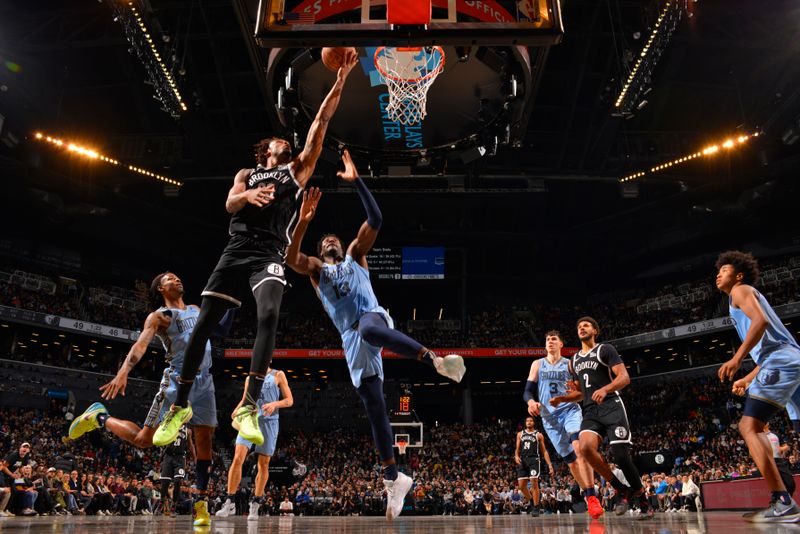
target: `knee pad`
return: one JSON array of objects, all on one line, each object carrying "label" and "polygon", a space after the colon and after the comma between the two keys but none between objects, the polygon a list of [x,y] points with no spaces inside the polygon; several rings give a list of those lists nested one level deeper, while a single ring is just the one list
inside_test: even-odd
[{"label": "knee pad", "polygon": [[578,432],[577,432],[570,434],[569,437],[570,442],[572,442],[579,441],[580,433]]}]

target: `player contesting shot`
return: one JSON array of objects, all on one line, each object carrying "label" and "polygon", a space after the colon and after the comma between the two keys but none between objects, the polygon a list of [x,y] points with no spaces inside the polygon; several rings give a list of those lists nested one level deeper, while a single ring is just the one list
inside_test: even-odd
[{"label": "player contesting shot", "polygon": [[366,256],[375,242],[382,223],[382,214],[369,190],[358,174],[349,152],[345,150],[342,158],[346,169],[338,173],[339,178],[354,184],[367,213],[367,220],[363,222],[356,236],[345,251],[339,238],[328,233],[320,239],[317,249],[319,257],[303,255],[300,248],[310,221],[314,218],[322,193],[313,188],[304,194],[300,218],[287,254],[287,264],[298,273],[308,275],[325,310],[340,333],[351,380],[363,402],[372,428],[373,438],[383,466],[383,478],[389,496],[386,515],[389,520],[400,514],[405,496],[412,486],[411,478],[398,471],[395,461],[391,430],[383,393],[383,370],[381,350],[385,347],[402,356],[429,364],[440,374],[457,382],[462,379],[465,369],[462,357],[456,355],[438,356],[415,340],[395,330],[392,320],[387,311],[379,305],[370,281]]}]

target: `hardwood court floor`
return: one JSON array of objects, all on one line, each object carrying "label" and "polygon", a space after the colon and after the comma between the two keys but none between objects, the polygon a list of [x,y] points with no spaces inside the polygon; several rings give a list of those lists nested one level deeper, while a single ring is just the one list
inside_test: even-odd
[{"label": "hardwood court floor", "polygon": [[506,516],[449,516],[401,517],[391,523],[380,517],[263,517],[257,522],[248,522],[245,517],[212,519],[212,526],[192,528],[188,515],[176,519],[156,517],[68,517],[0,518],[0,532],[6,533],[137,534],[141,533],[170,534],[185,532],[224,534],[288,533],[347,534],[353,533],[366,534],[388,533],[395,534],[473,534],[485,532],[547,534],[568,534],[577,533],[600,534],[634,533],[639,534],[742,534],[747,533],[800,534],[800,526],[792,524],[758,526],[741,520],[741,513],[729,512],[711,512],[682,514],[657,514],[653,520],[639,521],[630,516],[619,517],[611,516],[602,521],[590,521],[585,514],[543,516],[536,518],[518,515]]}]

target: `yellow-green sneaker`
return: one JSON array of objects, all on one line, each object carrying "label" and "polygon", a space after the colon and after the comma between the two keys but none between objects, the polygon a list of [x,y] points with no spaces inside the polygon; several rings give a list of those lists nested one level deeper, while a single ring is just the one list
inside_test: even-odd
[{"label": "yellow-green sneaker", "polygon": [[238,430],[240,436],[244,439],[259,446],[264,443],[264,437],[258,425],[258,408],[253,405],[243,405],[237,412],[232,423],[233,428]]},{"label": "yellow-green sneaker", "polygon": [[99,415],[107,415],[108,411],[103,404],[96,402],[89,406],[85,412],[75,419],[70,426],[68,436],[68,440],[76,440],[84,434],[101,427],[97,419]]},{"label": "yellow-green sneaker", "polygon": [[192,418],[193,414],[190,404],[183,408],[173,405],[166,414],[153,436],[153,445],[158,446],[166,446],[173,442],[177,437],[181,428]]},{"label": "yellow-green sneaker", "polygon": [[205,500],[201,500],[194,503],[195,518],[193,522],[193,526],[209,526],[211,521],[209,512],[208,511],[207,503]]}]

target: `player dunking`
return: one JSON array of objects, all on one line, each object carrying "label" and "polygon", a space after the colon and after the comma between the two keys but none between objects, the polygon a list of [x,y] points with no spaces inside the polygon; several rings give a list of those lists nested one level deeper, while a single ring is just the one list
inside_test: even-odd
[{"label": "player dunking", "polygon": [[[541,471],[541,457],[544,456],[552,479],[555,474],[542,434],[536,431],[534,417],[528,416],[525,422],[525,428],[517,433],[515,453],[515,461],[518,467],[517,471],[518,485],[524,496],[531,505],[531,516],[539,516],[540,492],[538,481]],[[527,488],[530,480],[531,491]]]},{"label": "player dunking", "polygon": [[386,515],[390,520],[400,514],[405,496],[412,486],[412,479],[397,470],[393,449],[392,434],[383,393],[383,374],[381,347],[386,347],[403,356],[431,364],[438,373],[459,383],[465,371],[463,360],[460,356],[439,357],[416,341],[393,329],[393,323],[386,310],[380,307],[371,285],[366,256],[376,240],[382,221],[382,215],[373,197],[360,177],[346,149],[342,157],[346,170],[338,173],[339,177],[354,184],[367,213],[367,218],[345,252],[338,237],[329,234],[322,237],[316,250],[320,257],[307,256],[300,251],[300,245],[310,222],[314,217],[321,194],[317,188],[303,194],[300,218],[287,254],[287,264],[299,273],[308,275],[326,311],[341,335],[345,354],[352,381],[365,407],[372,429],[374,441],[383,465],[383,476],[388,495]]},{"label": "player dunking", "polygon": [[[133,422],[111,417],[103,404],[95,402],[80,416],[74,420],[69,429],[69,439],[76,439],[87,432],[103,427],[121,439],[140,448],[148,448],[154,445],[153,438],[176,395],[179,377],[184,367],[185,349],[200,312],[197,306],[185,304],[183,300],[184,288],[180,278],[172,272],[166,272],[155,277],[150,288],[150,296],[153,303],[163,300],[163,306],[148,315],[141,333],[132,347],[114,379],[100,387],[104,399],[112,400],[119,394],[125,395],[128,375],[146,353],[153,338],[158,336],[166,352],[165,358],[169,365],[164,371],[159,390],[154,399],[142,428]],[[206,342],[201,363],[195,377],[196,386],[192,389],[190,399],[195,408],[188,423],[194,428],[194,435],[197,447],[196,462],[198,488],[204,492],[208,482],[208,471],[211,465],[213,432],[217,424],[214,382],[210,370],[212,365],[211,346]],[[224,315],[214,333],[224,337],[232,322],[233,312]],[[196,518],[196,525],[208,525],[208,516],[200,510]]]},{"label": "player dunking", "polygon": [[737,251],[728,251],[720,254],[716,263],[717,270],[716,287],[729,296],[729,312],[742,343],[732,358],[720,367],[718,374],[720,380],[732,380],[745,357],[750,354],[757,365],[747,376],[734,382],[733,392],[740,395],[747,394],[743,415],[738,427],[752,457],[772,493],[768,508],[745,514],[745,518],[752,522],[797,522],[800,518],[800,509],[787,490],[774,460],[772,448],[764,432],[765,426],[771,417],[791,403],[792,412],[800,400],[800,346],[761,293],[750,285],[757,283],[759,274],[758,263],[751,254]]},{"label": "player dunking", "polygon": [[531,366],[523,397],[527,404],[529,414],[533,416],[541,416],[543,427],[558,454],[564,459],[577,483],[583,491],[587,504],[588,513],[597,520],[605,511],[596,495],[586,495],[586,490],[593,488],[594,476],[592,468],[580,454],[579,435],[582,421],[581,408],[575,403],[566,403],[555,408],[550,406],[549,401],[554,397],[567,395],[566,384],[570,379],[572,372],[569,359],[562,357],[563,341],[559,331],[552,330],[546,333],[546,357],[534,361]]},{"label": "player dunking", "polygon": [[333,86],[321,105],[308,133],[305,147],[299,155],[293,158],[291,145],[286,141],[278,138],[265,139],[256,145],[257,168],[241,169],[235,177],[226,202],[226,210],[232,214],[229,231],[231,237],[202,294],[201,312],[187,348],[185,362],[173,408],[154,436],[154,444],[165,445],[174,440],[180,427],[192,417],[189,396],[196,371],[202,359],[203,349],[214,327],[229,306],[239,306],[249,289],[256,300],[257,327],[244,403],[234,419],[240,436],[260,446],[265,441],[257,422],[258,411],[257,402],[273,353],[280,306],[285,285],[284,266],[285,247],[290,243],[292,229],[297,219],[298,200],[318,161],[328,125],[338,105],[346,79],[358,61],[357,53],[350,49],[345,55]]},{"label": "player dunking", "polygon": [[[259,517],[259,509],[264,503],[264,493],[269,475],[269,462],[275,451],[279,429],[279,409],[293,406],[293,397],[284,372],[269,368],[258,399],[260,410],[258,418],[261,431],[265,438],[263,445],[255,445],[255,450],[258,456],[257,472],[254,491],[249,507],[248,521],[257,521]],[[242,467],[249,451],[254,444],[239,436],[236,440],[234,457],[228,472],[227,497],[221,508],[215,515],[219,517],[227,517],[235,514],[235,495],[239,487],[242,475]],[[245,401],[244,396],[233,412],[232,419],[236,414]]]},{"label": "player dunking", "polygon": [[[599,332],[598,322],[590,317],[582,317],[577,322],[577,333],[582,345],[581,350],[573,356],[572,365],[574,376],[578,380],[580,389],[567,395],[554,397],[550,402],[551,406],[556,407],[564,402],[582,401],[582,419],[580,437],[580,450],[586,461],[622,495],[628,500],[637,497],[642,513],[639,517],[643,519],[653,517],[653,513],[644,494],[641,478],[631,456],[631,432],[624,404],[618,392],[631,382],[623,361],[613,346],[607,343],[598,344],[595,339]],[[607,436],[612,456],[631,487],[626,485],[615,476],[599,451],[600,445]],[[628,506],[621,502],[614,511],[619,515],[624,514]],[[594,496],[594,487],[584,491]]]}]

